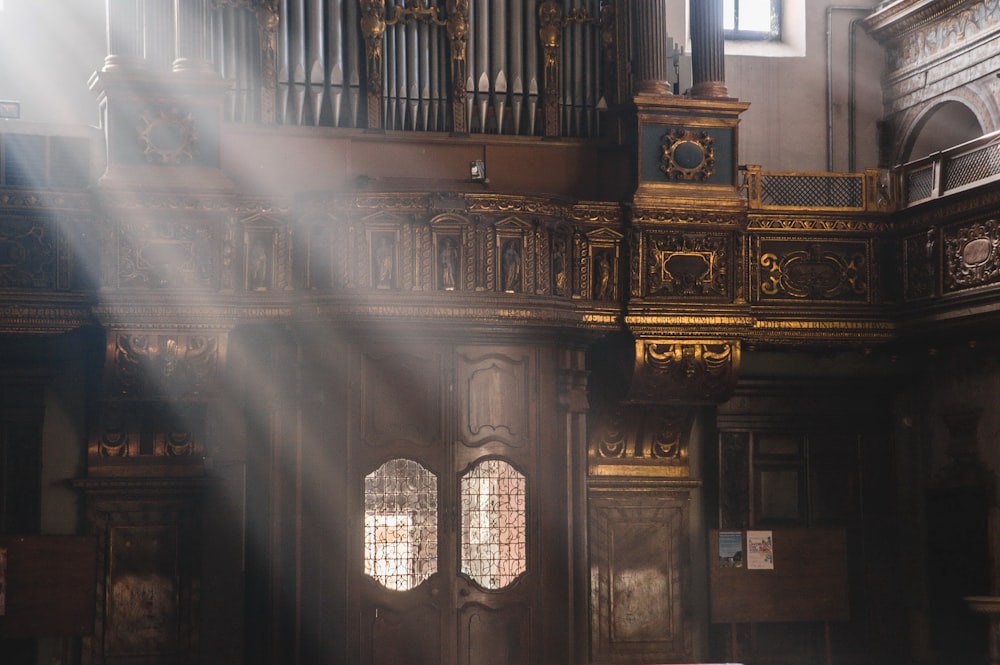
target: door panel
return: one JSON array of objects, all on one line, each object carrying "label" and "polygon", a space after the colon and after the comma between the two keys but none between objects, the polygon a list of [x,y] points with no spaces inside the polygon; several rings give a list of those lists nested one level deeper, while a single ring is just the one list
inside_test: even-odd
[{"label": "door panel", "polygon": [[518,603],[495,609],[476,603],[468,603],[461,608],[459,615],[459,665],[493,665],[497,663],[508,665],[528,665],[533,662],[530,646],[531,612],[529,606]]},{"label": "door panel", "polygon": [[441,608],[432,604],[418,604],[413,607],[405,609],[377,608],[368,616],[370,621],[370,638],[365,642],[371,646],[371,659],[363,661],[372,665],[390,665],[404,663],[415,665],[439,665],[443,662],[440,638]]},{"label": "door panel", "polygon": [[[352,582],[359,636],[358,661],[364,665],[417,664],[451,665],[536,664],[539,660],[537,627],[539,601],[535,520],[531,518],[537,450],[535,351],[517,347],[465,347],[450,351],[430,345],[403,349],[377,349],[358,354],[352,375],[360,390],[354,393],[357,428],[351,442],[354,514],[364,524],[356,525]],[[436,530],[419,523],[432,508],[436,514]]]}]

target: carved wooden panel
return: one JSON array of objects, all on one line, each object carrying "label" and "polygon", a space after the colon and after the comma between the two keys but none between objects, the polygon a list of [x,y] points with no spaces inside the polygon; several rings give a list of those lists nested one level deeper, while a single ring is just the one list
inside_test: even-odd
[{"label": "carved wooden panel", "polygon": [[943,234],[944,256],[944,291],[949,292],[1000,282],[1000,223],[992,219],[945,230]]},{"label": "carved wooden panel", "polygon": [[730,234],[720,233],[683,233],[650,233],[643,240],[645,273],[640,280],[646,286],[642,295],[654,297],[697,299],[728,300],[731,294],[732,255]]},{"label": "carved wooden panel", "polygon": [[756,241],[756,299],[763,301],[781,300],[866,303],[872,301],[869,249],[868,243],[864,241],[804,240],[777,238],[761,238]]},{"label": "carved wooden panel", "polygon": [[498,609],[494,609],[475,603],[469,603],[460,610],[458,643],[459,647],[458,664],[463,665],[491,665],[502,662],[506,665],[529,665],[533,663],[530,634],[532,616],[529,607],[521,605],[511,605]]},{"label": "carved wooden panel", "polygon": [[175,650],[178,636],[178,620],[177,555],[178,539],[176,525],[151,525],[147,526],[117,526],[110,529],[110,546],[107,584],[107,622],[105,636],[105,653],[109,656],[137,656],[151,653],[164,654]]},{"label": "carved wooden panel", "polygon": [[115,286],[128,289],[139,288],[216,288],[220,282],[221,246],[219,235],[209,224],[184,218],[152,218],[147,214],[122,221],[118,229],[116,272]]},{"label": "carved wooden panel", "polygon": [[940,271],[939,246],[938,233],[936,229],[932,228],[923,233],[905,238],[903,247],[904,257],[903,285],[905,299],[910,300],[932,297],[937,294]]},{"label": "carved wooden panel", "polygon": [[441,426],[442,410],[442,380],[443,368],[441,355],[435,352],[417,353],[391,352],[367,353],[363,358],[361,436],[368,445],[381,445],[396,443],[425,446],[440,443],[442,436]]},{"label": "carved wooden panel", "polygon": [[460,350],[456,357],[455,388],[458,411],[458,440],[465,445],[474,447],[496,442],[513,447],[527,446],[532,434],[531,427],[534,369],[531,357],[522,351],[513,355],[500,351],[467,350]]},{"label": "carved wooden panel", "polygon": [[57,226],[48,222],[44,218],[21,214],[0,214],[0,288],[43,289],[52,290],[66,288],[70,281],[69,250],[67,240]]},{"label": "carved wooden panel", "polygon": [[398,610],[382,608],[375,609],[373,613],[368,615],[363,631],[370,633],[370,639],[366,642],[370,650],[362,662],[372,665],[397,665],[401,663],[416,665],[438,665],[445,662],[442,658],[440,628],[440,609],[436,606],[420,604],[413,607]]},{"label": "carved wooden panel", "polygon": [[115,662],[121,665],[160,664],[197,661],[201,578],[200,507],[200,484],[190,480],[164,480],[155,488],[147,481],[90,479],[76,483],[87,495],[88,521],[97,536],[97,617],[93,632],[84,639],[82,663],[93,665]]},{"label": "carved wooden panel", "polygon": [[675,493],[610,489],[592,493],[590,503],[591,614],[593,659],[602,662],[667,661],[688,658],[692,655],[692,645],[685,604],[685,586],[689,568],[687,529],[688,515],[687,492],[682,490]]}]

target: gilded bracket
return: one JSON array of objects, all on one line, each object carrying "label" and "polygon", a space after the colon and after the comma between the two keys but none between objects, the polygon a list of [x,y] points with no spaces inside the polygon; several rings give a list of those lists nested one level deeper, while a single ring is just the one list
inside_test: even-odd
[{"label": "gilded bracket", "polygon": [[640,339],[636,342],[632,381],[627,400],[631,402],[661,404],[665,403],[702,404],[718,403],[727,400],[736,384],[740,358],[740,342],[733,340],[652,340]]}]

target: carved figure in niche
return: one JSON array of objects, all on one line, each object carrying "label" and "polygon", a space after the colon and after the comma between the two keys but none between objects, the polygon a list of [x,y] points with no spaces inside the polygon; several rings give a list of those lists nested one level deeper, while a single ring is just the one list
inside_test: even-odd
[{"label": "carved figure in niche", "polygon": [[503,244],[502,257],[502,279],[505,292],[512,293],[519,291],[521,283],[521,257],[520,242],[517,240],[508,240]]},{"label": "carved figure in niche", "polygon": [[385,29],[385,5],[384,0],[362,0],[361,5],[361,24],[362,34],[365,40],[368,69],[368,86],[376,86],[381,92],[382,70],[382,40]]},{"label": "carved figure in niche", "polygon": [[252,243],[249,254],[248,263],[248,286],[251,290],[260,291],[268,290],[267,280],[269,259],[267,249],[262,239],[257,239]]},{"label": "carved figure in niche", "polygon": [[457,283],[458,250],[454,239],[446,237],[441,240],[439,247],[440,288],[444,290],[455,290]]},{"label": "carved figure in niche", "polygon": [[394,262],[393,254],[394,244],[392,240],[389,236],[383,235],[377,240],[374,255],[375,285],[378,288],[390,288],[393,282]]},{"label": "carved figure in niche", "polygon": [[594,299],[599,300],[605,300],[612,298],[612,272],[611,261],[607,252],[600,252],[596,258],[594,289]]},{"label": "carved figure in niche", "polygon": [[556,295],[564,295],[567,293],[569,280],[566,253],[566,243],[562,240],[558,240],[554,242],[553,263],[554,287]]}]

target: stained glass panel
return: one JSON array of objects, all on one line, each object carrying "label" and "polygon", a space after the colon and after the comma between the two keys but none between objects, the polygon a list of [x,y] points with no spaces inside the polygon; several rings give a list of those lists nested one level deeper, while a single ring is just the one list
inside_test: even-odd
[{"label": "stained glass panel", "polygon": [[392,459],[365,477],[364,491],[365,511],[365,548],[364,571],[390,590],[407,590],[413,588],[437,571],[438,528],[437,477],[417,462],[405,459]]},{"label": "stained glass panel", "polygon": [[462,572],[486,589],[500,589],[514,582],[526,569],[526,478],[507,462],[496,459],[489,459],[479,463],[461,478]]}]

